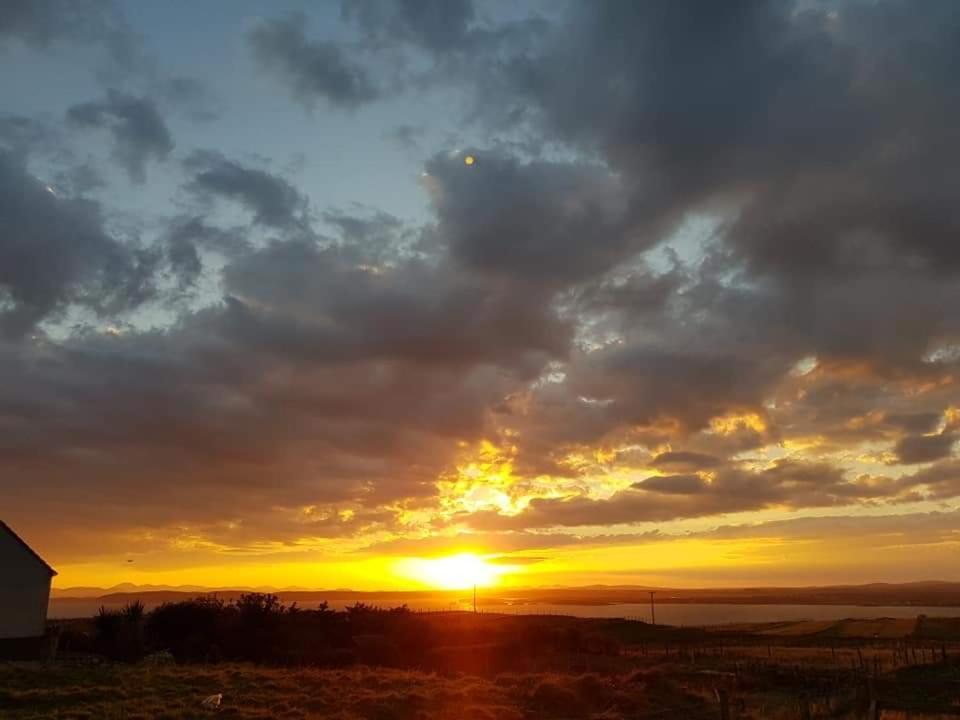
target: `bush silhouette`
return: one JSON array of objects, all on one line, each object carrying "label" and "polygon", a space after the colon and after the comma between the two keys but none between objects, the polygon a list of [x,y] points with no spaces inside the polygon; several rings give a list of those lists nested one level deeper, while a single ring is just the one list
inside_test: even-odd
[{"label": "bush silhouette", "polygon": [[108,610],[102,606],[94,620],[94,646],[97,651],[111,659],[132,662],[142,658],[145,650],[144,641],[144,605],[138,601],[127,605],[121,610]]}]

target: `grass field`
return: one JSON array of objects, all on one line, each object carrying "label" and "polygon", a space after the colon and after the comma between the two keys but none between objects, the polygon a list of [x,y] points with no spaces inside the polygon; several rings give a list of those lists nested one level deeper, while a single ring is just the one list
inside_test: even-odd
[{"label": "grass field", "polygon": [[[861,719],[872,705],[884,711],[869,718],[896,718],[892,711],[910,709],[911,719],[940,717],[940,712],[960,712],[960,644],[955,639],[958,623],[930,618],[822,623],[775,623],[710,629],[680,629],[619,620],[589,620],[562,617],[369,613],[336,626],[355,631],[335,656],[321,654],[271,655],[278,660],[256,664],[248,662],[177,659],[170,653],[119,662],[76,646],[85,633],[82,622],[68,628],[74,641],[53,662],[0,662],[0,720],[182,720],[208,717],[371,720],[716,720],[725,708],[731,720]],[[310,636],[311,615],[276,615],[300,635],[260,634],[253,645],[299,641],[302,649],[329,636]],[[203,699],[214,694],[223,694],[218,709],[202,707]],[[345,664],[321,667],[305,658],[334,659]]]},{"label": "grass field", "polygon": [[[0,716],[6,720],[60,719],[93,720],[182,720],[207,717],[254,719],[424,720],[521,720],[525,718],[618,718],[653,717],[670,708],[685,718],[713,718],[716,713],[709,702],[658,674],[636,673],[616,676],[541,674],[520,675],[504,674],[488,678],[463,675],[453,676],[365,667],[346,670],[270,669],[246,665],[148,667],[115,665],[83,668],[32,664],[0,664]],[[203,698],[215,693],[224,694],[219,710],[202,708]]]},{"label": "grass field", "polygon": [[[831,651],[823,648],[778,648],[770,659],[761,647],[736,647],[720,655],[695,660],[629,653],[620,659],[632,670],[600,673],[559,672],[470,674],[440,673],[361,666],[343,669],[271,668],[242,664],[148,666],[143,664],[0,663],[0,718],[7,720],[180,720],[210,718],[315,720],[525,720],[714,720],[720,717],[722,693],[731,718],[742,720],[797,720],[800,707],[808,707],[810,718],[861,719],[867,707],[866,674],[843,669],[845,658],[830,666]],[[868,680],[888,709],[880,718],[899,718],[892,708],[911,707],[910,719],[957,717],[938,713],[960,708],[960,664],[953,662],[898,668]],[[210,709],[202,705],[205,697],[222,693],[220,708]]]}]

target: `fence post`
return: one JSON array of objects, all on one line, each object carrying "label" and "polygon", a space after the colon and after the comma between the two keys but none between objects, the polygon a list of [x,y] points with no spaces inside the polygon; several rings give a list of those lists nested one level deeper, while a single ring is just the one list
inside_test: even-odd
[{"label": "fence post", "polygon": [[879,720],[880,716],[880,711],[877,698],[875,684],[871,678],[867,684],[869,701],[867,719],[870,720]]},{"label": "fence post", "polygon": [[728,690],[721,688],[715,688],[714,690],[716,698],[720,706],[720,716],[721,720],[730,720],[729,701]]}]

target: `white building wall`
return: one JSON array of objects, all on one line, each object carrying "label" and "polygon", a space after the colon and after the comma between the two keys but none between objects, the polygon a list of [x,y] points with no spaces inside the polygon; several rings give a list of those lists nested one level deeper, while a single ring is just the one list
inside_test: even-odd
[{"label": "white building wall", "polygon": [[51,577],[46,567],[18,542],[0,528],[0,639],[43,636],[45,632],[51,581]]}]

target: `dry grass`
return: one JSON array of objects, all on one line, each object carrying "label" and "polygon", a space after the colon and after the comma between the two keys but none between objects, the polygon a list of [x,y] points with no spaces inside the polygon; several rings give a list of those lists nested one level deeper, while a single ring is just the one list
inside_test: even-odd
[{"label": "dry grass", "polygon": [[[626,676],[538,674],[533,675],[453,676],[364,667],[347,670],[313,670],[271,669],[245,665],[146,667],[115,665],[85,668],[31,664],[0,664],[0,716],[6,720],[72,719],[79,720],[182,720],[209,717],[243,719],[423,720],[522,720],[532,718],[611,719],[653,717],[662,709],[677,708],[686,719],[714,717],[707,703],[654,673],[642,681]],[[214,693],[223,693],[222,705],[217,711],[201,708],[202,699]]]},{"label": "dry grass", "polygon": [[[953,706],[952,689],[960,687],[960,645],[939,639],[957,634],[958,623],[923,619],[924,641],[908,637],[914,620],[777,623],[751,626],[752,633],[733,633],[729,627],[715,634],[670,632],[634,623],[598,621],[592,625],[571,619],[470,617],[453,616],[425,618],[433,645],[405,647],[402,656],[408,667],[443,668],[444,672],[352,666],[348,669],[296,669],[237,664],[202,665],[76,664],[77,652],[56,664],[0,663],[0,720],[134,720],[193,720],[216,716],[239,719],[426,720],[695,720],[718,717],[720,691],[724,691],[737,720],[797,720],[799,702],[808,702],[814,717],[855,718],[851,703],[862,701],[864,689],[873,688],[890,707],[937,710]],[[202,708],[202,699],[217,692],[224,695],[218,711]],[[613,651],[596,654],[594,635],[607,641]],[[524,642],[504,642],[515,634]],[[454,667],[476,674],[452,673]]]},{"label": "dry grass", "polygon": [[[717,626],[709,629],[716,632],[749,634],[773,637],[792,637],[819,636],[826,637],[871,639],[875,638],[890,639],[906,638],[913,634],[917,626],[917,618],[878,618],[873,619],[821,620],[810,620],[769,623],[744,623],[732,625]],[[950,619],[928,619],[923,622],[937,629],[950,627]],[[936,630],[931,630],[931,637]]]},{"label": "dry grass", "polygon": [[837,632],[837,637],[854,638],[880,638],[889,639],[904,638],[912,634],[916,626],[916,618],[901,619],[882,618],[873,620],[847,620],[840,623]]},{"label": "dry grass", "polygon": [[798,621],[767,629],[760,632],[759,634],[773,636],[786,637],[814,635],[826,632],[837,625],[836,621]]}]

